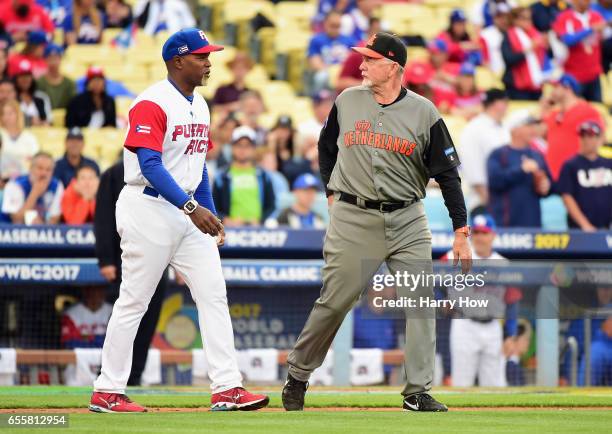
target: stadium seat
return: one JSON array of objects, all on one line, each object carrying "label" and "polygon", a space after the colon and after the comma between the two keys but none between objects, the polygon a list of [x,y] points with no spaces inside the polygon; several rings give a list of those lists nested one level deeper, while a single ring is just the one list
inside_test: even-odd
[{"label": "stadium seat", "polygon": [[486,67],[478,66],[476,69],[475,80],[477,89],[487,90],[493,88],[499,88],[503,89],[504,86],[500,78],[493,73],[490,69]]},{"label": "stadium seat", "polygon": [[267,85],[270,80],[268,75],[266,71],[262,65],[256,64],[249,72],[245,78],[245,83],[248,88],[254,90],[259,90],[263,87]]},{"label": "stadium seat", "polygon": [[313,107],[312,100],[308,97],[297,97],[294,101],[293,107],[290,114],[295,125],[308,120],[314,118]]},{"label": "stadium seat", "polygon": [[430,229],[434,231],[438,230],[441,231],[452,231],[452,223],[448,214],[448,211],[445,206],[442,197],[441,191],[436,188],[428,188],[426,196],[423,201],[423,202],[428,220]]},{"label": "stadium seat", "polygon": [[[312,3],[307,3],[295,1],[283,1],[276,5],[277,26],[280,27],[289,23],[294,23],[300,29],[304,31],[310,31],[311,21],[316,12],[316,5]],[[280,20],[285,20],[287,23],[281,23]]]},{"label": "stadium seat", "polygon": [[52,112],[52,126],[55,127],[59,127],[61,128],[65,126],[65,121],[66,109],[53,109]]},{"label": "stadium seat", "polygon": [[30,127],[28,130],[35,136],[39,144],[41,150],[50,153],[55,158],[59,158],[65,153],[65,142],[67,131],[65,128],[53,127]]},{"label": "stadium seat", "polygon": [[129,107],[131,106],[133,99],[128,97],[119,97],[115,99],[116,111],[117,115],[127,117],[127,116],[129,112]]},{"label": "stadium seat", "polygon": [[73,61],[69,59],[64,59],[61,64],[61,72],[69,78],[73,80],[77,80],[79,78],[84,76],[86,72],[88,66],[85,64],[77,61]]},{"label": "stadium seat", "polygon": [[74,62],[89,65],[107,66],[111,64],[120,64],[124,62],[124,57],[121,51],[109,45],[95,44],[75,44],[68,47],[65,53],[65,59]]}]

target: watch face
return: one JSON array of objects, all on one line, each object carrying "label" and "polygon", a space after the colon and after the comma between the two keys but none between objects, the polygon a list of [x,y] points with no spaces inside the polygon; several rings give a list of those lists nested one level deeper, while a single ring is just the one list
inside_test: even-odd
[{"label": "watch face", "polygon": [[190,201],[185,204],[185,209],[189,212],[191,213],[192,212],[195,210],[196,206],[192,201]]}]

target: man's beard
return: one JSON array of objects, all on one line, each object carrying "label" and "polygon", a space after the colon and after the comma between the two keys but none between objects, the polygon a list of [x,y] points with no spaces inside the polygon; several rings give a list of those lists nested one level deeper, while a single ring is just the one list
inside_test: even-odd
[{"label": "man's beard", "polygon": [[371,80],[367,78],[363,78],[362,83],[362,85],[368,87],[372,87],[373,84]]},{"label": "man's beard", "polygon": [[209,76],[205,75],[202,78],[200,85],[201,86],[207,86],[209,80]]}]

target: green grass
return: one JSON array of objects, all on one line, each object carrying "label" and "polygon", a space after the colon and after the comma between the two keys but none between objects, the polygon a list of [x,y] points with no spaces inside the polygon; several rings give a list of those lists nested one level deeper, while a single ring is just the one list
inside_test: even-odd
[{"label": "green grass", "polygon": [[[420,414],[404,412],[327,412],[323,411],[299,413],[244,413],[240,412],[226,413],[162,413],[141,415],[71,414],[69,429],[44,430],[51,433],[182,433],[235,433],[244,434],[257,433],[276,434],[309,433],[403,433],[514,433],[528,434],[535,433],[606,433],[612,424],[612,412],[580,410],[533,410],[528,413],[514,412],[491,412],[459,411],[442,414]],[[19,429],[12,430],[16,433],[41,433],[41,429]]]},{"label": "green grass", "polygon": [[[529,434],[534,433],[607,433],[612,425],[612,411],[605,407],[612,407],[612,388],[570,389],[544,389],[534,388],[483,390],[436,389],[433,394],[451,408],[445,415],[400,412],[401,399],[398,388],[353,388],[342,392],[331,388],[313,388],[307,395],[307,406],[322,409],[308,412],[245,412],[217,413],[201,411],[160,413],[155,410],[146,414],[69,414],[70,427],[66,429],[11,429],[0,426],[0,434],[12,432],[19,433],[131,433],[238,433],[242,434],[363,433],[493,433]],[[0,408],[85,408],[91,392],[91,388],[76,388],[56,386],[0,387]],[[207,407],[211,398],[206,388],[188,387],[167,388],[137,388],[129,390],[130,396],[138,402],[150,407]],[[332,411],[323,407],[392,407],[398,411],[355,410]],[[281,407],[280,388],[265,388],[271,394],[271,407]],[[535,407],[532,409],[501,409],[475,410],[469,407]],[[603,407],[600,409],[587,409],[583,407]]]},{"label": "green grass", "polygon": [[[612,406],[612,388],[572,389],[550,389],[518,388],[484,391],[477,389],[468,390],[446,389],[435,390],[431,393],[450,407],[515,407],[519,406],[532,407],[571,407]],[[87,405],[91,392],[90,388],[75,388],[59,386],[24,386],[20,387],[0,387],[0,408],[68,408],[83,407]],[[345,392],[340,392],[327,388],[313,388],[307,395],[306,406],[312,407],[401,407],[401,398],[398,388],[377,388],[369,390],[365,388],[355,388]],[[209,405],[210,395],[206,388],[182,387],[173,388],[135,388],[128,391],[132,399],[146,406],[155,407],[203,407]],[[280,394],[280,387],[263,389],[271,396],[271,407],[281,407]]]}]

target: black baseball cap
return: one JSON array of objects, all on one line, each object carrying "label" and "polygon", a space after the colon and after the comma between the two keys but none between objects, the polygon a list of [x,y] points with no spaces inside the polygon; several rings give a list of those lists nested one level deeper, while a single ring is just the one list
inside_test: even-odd
[{"label": "black baseball cap", "polygon": [[494,103],[495,101],[508,99],[508,95],[507,94],[504,90],[498,89],[493,88],[486,91],[483,100],[483,104],[485,107],[490,105]]},{"label": "black baseball cap", "polygon": [[405,66],[407,59],[407,51],[405,46],[401,39],[397,36],[386,32],[378,32],[367,41],[365,47],[350,47],[355,51],[365,56],[373,58],[386,58],[398,63],[401,67]]},{"label": "black baseball cap", "polygon": [[82,130],[78,127],[74,127],[70,129],[69,129],[67,133],[66,139],[78,139],[83,140],[84,136]]}]

